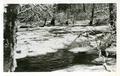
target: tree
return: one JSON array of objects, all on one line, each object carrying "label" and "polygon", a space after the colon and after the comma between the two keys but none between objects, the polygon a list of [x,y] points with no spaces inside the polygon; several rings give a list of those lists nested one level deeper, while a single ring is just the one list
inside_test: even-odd
[{"label": "tree", "polygon": [[83,4],[83,11],[86,12],[85,4]]},{"label": "tree", "polygon": [[51,20],[50,25],[51,25],[55,26],[55,16],[53,16]]},{"label": "tree", "polygon": [[[26,5],[22,5],[20,12],[17,14],[20,16],[18,16],[21,21],[24,22],[31,22],[36,21],[43,20],[44,22],[43,26],[45,26],[48,18],[53,17],[53,7],[52,9],[53,5],[45,4],[47,5],[43,4],[36,4],[38,5],[34,4],[36,5],[32,4],[25,4]],[[25,6],[27,5],[27,7]]]},{"label": "tree", "polygon": [[6,13],[4,13],[4,17],[6,21],[5,20],[4,29],[4,70],[5,72],[9,71],[13,71],[14,69],[14,60],[13,56],[15,41],[16,43],[15,35],[16,29],[15,22],[17,15],[17,9],[16,9],[18,5],[16,4],[8,4],[6,8]]},{"label": "tree", "polygon": [[115,6],[116,8],[115,4],[111,3],[109,5],[109,21],[112,28],[112,30],[116,32],[116,10]]},{"label": "tree", "polygon": [[92,10],[90,22],[89,24],[90,26],[93,25],[94,14],[95,4],[92,4]]}]

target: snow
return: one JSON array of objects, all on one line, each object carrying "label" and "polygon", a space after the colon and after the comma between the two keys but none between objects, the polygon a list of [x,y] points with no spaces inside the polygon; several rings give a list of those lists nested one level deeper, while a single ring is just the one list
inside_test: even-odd
[{"label": "snow", "polygon": [[75,53],[82,52],[86,52],[90,50],[91,49],[93,48],[90,47],[78,47],[68,50]]},{"label": "snow", "polygon": [[[28,31],[29,29],[27,28],[22,31],[18,31],[17,34],[17,44],[15,50],[15,57],[18,58],[22,58],[28,56],[33,56],[45,54],[51,52],[55,52],[59,49],[62,49],[67,47],[67,45],[70,45],[73,40],[79,35],[74,33],[68,33],[64,34],[63,33],[61,37],[53,37],[56,35],[49,32],[49,31],[53,29],[63,29],[67,31],[71,31],[69,32],[75,31],[80,32],[80,31],[84,32],[82,31],[98,30],[106,30],[110,27],[106,26],[95,26],[97,27],[89,26],[84,27],[78,26],[73,27],[69,26],[52,26],[48,27],[47,26],[43,27],[29,28],[33,31]],[[84,47],[80,47],[76,46],[72,48],[68,51],[74,52],[74,53],[86,51],[92,48],[88,46]],[[81,37],[77,39],[76,42],[81,42],[87,40],[88,40],[88,39],[88,38],[81,36],[79,36]],[[96,46],[96,42],[94,41],[90,43],[94,46]],[[89,38],[89,40],[91,40],[95,38],[94,36],[91,36],[91,38]],[[81,25],[85,23],[83,20],[80,25]],[[21,51],[21,53],[16,53],[16,51]],[[18,30],[22,30],[24,28],[21,28]],[[89,21],[85,21],[87,22]],[[29,52],[30,51],[32,52]]]},{"label": "snow", "polygon": [[107,48],[106,51],[116,52],[116,47],[114,46]]},{"label": "snow", "polygon": [[80,21],[76,21],[75,25],[80,25],[85,26],[83,25],[88,25],[90,21],[88,20],[82,20]]},{"label": "snow", "polygon": [[96,30],[105,32],[109,32],[110,30],[110,29],[109,25],[105,26],[107,25],[103,25],[102,27],[98,26],[95,27]]},{"label": "snow", "polygon": [[[72,45],[68,51],[74,52],[74,53],[90,51],[95,51],[91,49],[93,48],[89,46],[79,47],[77,43],[82,43],[82,42],[91,40],[91,46],[92,44],[95,48],[97,46],[96,43],[95,39],[97,35],[98,36],[102,34],[97,34],[96,36],[90,35],[90,38],[85,37],[83,36],[79,36],[81,37],[77,38],[75,42],[73,44],[72,42],[78,35],[81,32],[96,30],[103,31],[109,31],[109,26],[88,26],[82,27],[83,25],[87,25],[89,23],[88,19],[87,21],[76,22],[76,24],[74,25],[80,25],[80,26],[73,26],[75,27],[67,26],[53,26],[47,27],[49,26],[42,27],[30,28],[31,31],[27,31],[30,29],[20,28],[19,31],[17,33],[17,44],[15,49],[14,56],[16,59],[23,58],[27,56],[31,56],[44,55],[48,53],[57,52],[59,48],[60,49],[63,49],[67,47],[72,43]],[[83,71],[90,72],[88,71],[102,72],[106,71],[102,65],[97,66],[95,65],[85,65],[82,64],[78,65],[70,66],[64,69],[53,71],[54,72],[78,72],[76,71],[83,72]],[[62,29],[71,32],[71,33],[67,33],[63,34],[59,37],[56,36],[56,35],[49,32],[50,30],[54,30],[52,29]],[[116,51],[116,48],[114,47],[109,47],[111,48],[107,48],[106,51]],[[19,53],[17,53],[17,51],[22,51]],[[112,68],[115,68],[113,65]],[[76,32],[77,33],[72,33],[74,32]]]},{"label": "snow", "polygon": [[67,68],[59,70],[53,71],[54,72],[107,72],[102,65],[97,66],[93,65],[88,65],[80,64],[82,65],[78,65],[70,66]]}]

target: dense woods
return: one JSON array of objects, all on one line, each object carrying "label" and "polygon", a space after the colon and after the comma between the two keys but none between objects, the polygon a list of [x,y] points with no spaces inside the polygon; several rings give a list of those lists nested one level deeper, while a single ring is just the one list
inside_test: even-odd
[{"label": "dense woods", "polygon": [[[63,67],[70,66],[77,63],[82,64],[95,64],[95,65],[99,64],[104,66],[106,71],[113,71],[106,66],[107,65],[111,64],[111,65],[115,64],[116,54],[116,50],[112,48],[116,48],[116,7],[117,9],[116,4],[112,3],[96,3],[88,4],[82,3],[84,4],[9,4],[4,6],[5,11],[4,12],[4,70],[5,72],[12,71],[55,71],[53,70]],[[60,41],[62,41],[62,43],[58,44],[56,43]],[[113,61],[112,60],[114,61],[110,64],[109,61]],[[48,50],[49,44],[51,45],[49,49]],[[65,42],[64,40],[65,38],[66,40]],[[50,50],[54,50],[54,52],[52,51]],[[45,54],[41,54],[44,53],[45,51]],[[44,45],[45,47],[42,46]],[[28,53],[25,52],[27,51]],[[35,51],[36,53],[33,52]],[[84,60],[82,59],[85,58]]]}]

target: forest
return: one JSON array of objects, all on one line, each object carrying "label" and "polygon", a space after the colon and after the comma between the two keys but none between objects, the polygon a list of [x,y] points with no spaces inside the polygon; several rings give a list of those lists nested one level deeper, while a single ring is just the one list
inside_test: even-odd
[{"label": "forest", "polygon": [[115,3],[92,3],[86,4],[88,3],[68,4],[67,3],[61,4],[57,3],[55,4],[8,4],[4,5],[4,37],[3,41],[4,49],[4,72],[54,72],[58,71],[69,72],[80,71],[95,72],[99,71],[100,72],[106,71],[107,72],[111,72],[116,71],[116,51],[117,53],[116,46],[116,41],[117,43],[116,36],[116,22],[117,8]]}]

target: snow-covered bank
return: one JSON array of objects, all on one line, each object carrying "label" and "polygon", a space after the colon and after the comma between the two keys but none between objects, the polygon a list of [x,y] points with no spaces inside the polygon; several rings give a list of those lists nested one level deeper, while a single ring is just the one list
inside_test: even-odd
[{"label": "snow-covered bank", "polygon": [[[103,32],[109,31],[109,26],[85,26],[87,27],[77,26],[73,27],[69,26],[52,26],[48,27],[46,26],[44,27],[29,28],[25,29],[24,27],[24,30],[25,31],[18,31],[17,34],[17,45],[15,51],[15,58],[18,60],[22,60],[23,58],[23,61],[18,61],[18,63],[20,66],[25,64],[23,64],[19,62],[24,62],[24,59],[29,62],[26,62],[25,65],[29,65],[28,64],[30,65],[26,67],[30,69],[30,67],[38,66],[39,65],[40,67],[39,68],[44,65],[43,69],[44,68],[48,65],[48,70],[55,67],[59,67],[58,65],[62,66],[71,64],[74,59],[71,58],[74,58],[75,54],[82,52],[88,52],[85,54],[91,54],[97,50],[92,49],[97,46],[95,39],[98,34],[99,36],[101,32]],[[94,30],[101,31],[96,35],[90,35],[90,38],[86,37],[86,31],[92,31]],[[80,33],[84,34],[82,35],[74,41],[75,40],[75,39]],[[67,51],[69,52],[65,53],[64,52],[66,48],[68,49]],[[113,49],[107,49],[107,51],[112,50],[116,51]],[[92,55],[89,56],[89,55],[85,58],[90,58]],[[49,68],[52,64],[53,67]],[[72,41],[73,41],[75,42],[73,44]],[[89,46],[92,45],[93,47]],[[19,28],[22,29],[23,29],[23,28]],[[68,48],[69,45],[69,50]],[[62,30],[62,34],[61,32]],[[70,44],[72,43],[72,45]],[[79,57],[78,59],[80,59]],[[83,57],[82,58],[83,60]],[[48,63],[50,64],[47,64]]]}]

